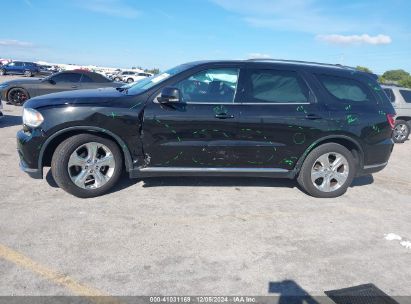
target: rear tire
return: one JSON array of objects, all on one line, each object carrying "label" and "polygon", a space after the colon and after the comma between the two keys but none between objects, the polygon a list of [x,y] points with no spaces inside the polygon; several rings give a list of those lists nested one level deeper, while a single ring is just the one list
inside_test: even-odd
[{"label": "rear tire", "polygon": [[131,83],[135,81],[131,78],[128,78],[127,81],[127,83]]},{"label": "rear tire", "polygon": [[403,143],[408,139],[410,132],[410,125],[406,122],[408,121],[400,120],[396,120],[395,123],[393,134],[393,139],[395,143]]},{"label": "rear tire", "polygon": [[24,76],[28,77],[32,77],[33,75],[31,71],[25,71],[24,74]]},{"label": "rear tire", "polygon": [[115,142],[105,138],[89,134],[81,134],[69,138],[64,141],[58,146],[53,155],[51,165],[53,177],[59,187],[71,194],[77,197],[84,198],[96,197],[104,194],[112,188],[117,182],[121,175],[123,166],[123,161],[121,151]]},{"label": "rear tire", "polygon": [[116,82],[120,82],[121,80],[121,78],[117,77],[115,77],[114,80]]},{"label": "rear tire", "polygon": [[4,69],[0,69],[0,76],[2,76],[6,75],[6,71]]},{"label": "rear tire", "polygon": [[356,169],[355,166],[355,162],[352,153],[342,145],[334,143],[327,143],[318,147],[311,151],[304,161],[298,176],[297,180],[299,184],[310,196],[321,198],[332,198],[340,196],[345,193],[354,178]]}]

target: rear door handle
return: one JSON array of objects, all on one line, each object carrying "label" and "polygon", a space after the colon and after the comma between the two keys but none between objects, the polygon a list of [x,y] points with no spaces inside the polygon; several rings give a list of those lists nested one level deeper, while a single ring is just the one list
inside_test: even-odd
[{"label": "rear door handle", "polygon": [[232,115],[225,113],[219,113],[215,115],[216,118],[221,119],[229,119],[234,118],[234,115]]},{"label": "rear door handle", "polygon": [[308,114],[304,117],[307,119],[311,120],[315,120],[322,119],[322,117],[316,114]]}]

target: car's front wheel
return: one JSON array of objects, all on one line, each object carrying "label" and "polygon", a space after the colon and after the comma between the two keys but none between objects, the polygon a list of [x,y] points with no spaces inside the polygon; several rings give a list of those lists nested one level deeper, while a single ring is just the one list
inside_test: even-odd
[{"label": "car's front wheel", "polygon": [[407,122],[403,120],[396,120],[393,132],[393,139],[395,143],[401,143],[405,142],[408,138],[410,133],[410,128]]},{"label": "car's front wheel", "polygon": [[8,92],[7,97],[9,102],[14,105],[19,106],[23,105],[29,98],[29,94],[28,93],[25,89],[21,88],[13,88]]},{"label": "car's front wheel", "polygon": [[328,198],[337,197],[345,193],[347,189],[350,185],[355,175],[355,162],[352,153],[343,146],[335,143],[327,143],[315,148],[306,158],[301,169],[297,180],[301,187],[309,194],[315,197],[324,198]]},{"label": "car's front wheel", "polygon": [[135,81],[131,78],[128,78],[127,81],[127,83],[131,83]]},{"label": "car's front wheel", "polygon": [[34,74],[30,71],[25,71],[24,74],[24,76],[28,77],[32,77],[33,75]]},{"label": "car's front wheel", "polygon": [[6,71],[4,69],[0,69],[0,76],[6,75]]},{"label": "car's front wheel", "polygon": [[81,134],[69,138],[64,141],[58,146],[53,155],[51,165],[53,177],[60,188],[77,197],[86,198],[99,196],[105,193],[115,185],[121,175],[123,163],[121,151],[115,142],[105,138],[89,134]]}]

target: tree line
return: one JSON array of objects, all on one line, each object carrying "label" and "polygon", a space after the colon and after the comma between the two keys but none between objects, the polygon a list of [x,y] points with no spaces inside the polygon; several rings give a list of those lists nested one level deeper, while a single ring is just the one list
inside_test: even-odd
[{"label": "tree line", "polygon": [[[393,84],[398,85],[402,87],[411,88],[411,77],[410,73],[406,72],[407,71],[400,69],[396,69],[398,70],[389,70],[385,72],[381,75],[379,77],[379,82],[383,84]],[[372,72],[369,68],[361,66],[357,66],[356,69],[362,71],[370,73],[372,73]]]}]

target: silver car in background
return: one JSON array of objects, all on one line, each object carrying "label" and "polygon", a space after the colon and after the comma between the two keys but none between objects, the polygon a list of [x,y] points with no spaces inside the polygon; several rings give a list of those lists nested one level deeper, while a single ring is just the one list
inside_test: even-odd
[{"label": "silver car in background", "polygon": [[410,133],[411,127],[411,89],[396,86],[392,86],[382,85],[383,89],[391,101],[395,109],[397,114],[396,119],[393,135],[393,140],[397,143],[401,143],[405,142],[408,138]]}]

